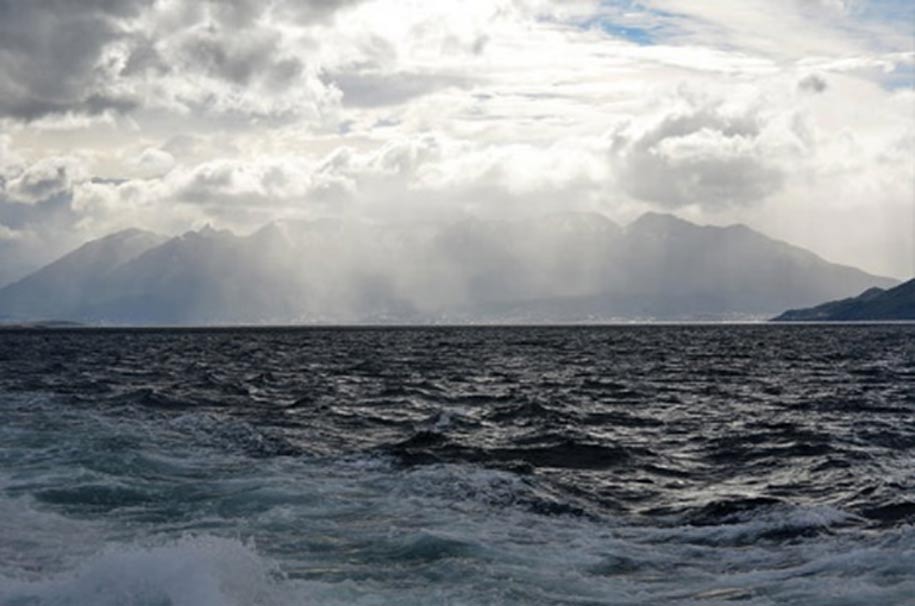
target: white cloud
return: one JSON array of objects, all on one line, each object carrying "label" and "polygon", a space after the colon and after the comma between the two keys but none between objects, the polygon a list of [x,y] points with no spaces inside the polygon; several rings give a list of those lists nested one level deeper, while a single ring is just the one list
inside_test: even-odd
[{"label": "white cloud", "polygon": [[692,205],[709,208],[737,206],[759,203],[780,190],[791,165],[795,164],[805,152],[804,119],[790,108],[760,103],[760,99],[751,97],[747,103],[737,103],[724,97],[717,100],[696,99],[688,94],[655,119],[630,122],[611,133],[611,161],[616,168],[619,186],[635,198],[674,208]]},{"label": "white cloud", "polygon": [[6,194],[15,202],[27,204],[36,203],[68,193],[75,182],[86,179],[87,173],[85,165],[80,158],[69,156],[55,156],[42,159],[23,170],[7,182],[5,188]]},{"label": "white cloud", "polygon": [[141,177],[158,177],[168,173],[175,166],[176,161],[173,155],[166,151],[155,147],[146,147],[139,155],[131,160]]},{"label": "white cloud", "polygon": [[21,237],[21,234],[4,225],[0,224],[0,241],[4,241],[17,240]]},{"label": "white cloud", "polygon": [[11,145],[12,139],[10,135],[0,133],[0,180],[4,180],[9,177],[12,173],[17,172],[17,168],[22,162],[21,157],[13,150]]}]

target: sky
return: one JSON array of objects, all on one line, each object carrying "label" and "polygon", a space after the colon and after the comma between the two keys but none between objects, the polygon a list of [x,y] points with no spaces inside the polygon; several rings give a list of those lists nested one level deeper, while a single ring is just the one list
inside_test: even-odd
[{"label": "sky", "polygon": [[418,223],[471,216],[503,220],[559,212],[598,212],[624,225],[647,211],[669,212],[695,222],[724,225],[739,222],[837,261],[899,279],[915,276],[915,5],[908,0],[616,0],[0,0],[0,284],[16,278],[91,238],[134,226],[172,235],[209,224],[246,234],[274,220],[338,217],[362,221]]}]

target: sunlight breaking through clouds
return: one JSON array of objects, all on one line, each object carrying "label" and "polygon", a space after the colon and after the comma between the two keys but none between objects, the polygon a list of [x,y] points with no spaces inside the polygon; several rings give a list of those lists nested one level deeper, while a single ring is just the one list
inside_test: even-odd
[{"label": "sunlight breaking through clouds", "polygon": [[136,224],[172,234],[208,223],[248,232],[274,219],[359,216],[375,220],[474,215],[515,217],[566,210],[595,212],[626,222],[649,209],[672,209],[693,220],[722,224],[740,221],[870,271],[900,277],[912,274],[915,133],[911,4],[887,0],[619,1],[483,0],[431,2],[383,0],[310,1],[81,0],[72,2],[0,0],[0,253],[9,260],[0,275],[5,283],[81,241]]}]

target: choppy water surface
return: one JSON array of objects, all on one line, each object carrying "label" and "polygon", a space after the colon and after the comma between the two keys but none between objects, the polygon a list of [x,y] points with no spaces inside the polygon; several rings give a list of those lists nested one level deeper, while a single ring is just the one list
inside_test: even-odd
[{"label": "choppy water surface", "polygon": [[914,604],[915,567],[915,326],[649,326],[592,328],[348,329],[179,331],[0,332],[0,605],[399,605]]}]

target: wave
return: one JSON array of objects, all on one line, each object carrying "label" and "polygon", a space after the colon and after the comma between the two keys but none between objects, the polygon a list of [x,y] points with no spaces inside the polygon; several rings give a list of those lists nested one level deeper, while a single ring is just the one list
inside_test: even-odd
[{"label": "wave", "polygon": [[54,606],[89,604],[97,606],[282,606],[305,602],[305,594],[298,594],[294,584],[286,579],[275,563],[259,555],[253,547],[236,540],[204,536],[180,539],[163,545],[146,547],[127,545],[110,546],[104,552],[90,558],[75,569],[51,575],[39,580],[25,580],[0,576],[0,603],[5,605]]},{"label": "wave", "polygon": [[[660,603],[680,606],[740,604],[759,606],[798,604],[856,606],[863,604],[905,605],[915,589],[911,571],[915,561],[913,528],[882,537],[837,536],[815,541],[799,540],[776,553],[762,545],[722,543],[720,527],[671,527],[667,541],[656,535],[658,530],[632,526],[602,527],[589,521],[566,518],[546,527],[533,524],[534,518],[491,520],[476,534],[458,517],[451,529],[420,529],[387,538],[377,537],[361,551],[342,559],[317,555],[296,566],[268,554],[255,542],[203,534],[129,544],[111,542],[97,552],[67,564],[15,574],[6,566],[0,574],[0,603],[4,606],[328,606],[510,605],[652,606]],[[841,513],[798,510],[790,514],[792,525],[828,524]],[[774,527],[775,519],[756,519],[746,524]],[[698,532],[717,537],[714,541],[693,541]]]},{"label": "wave", "polygon": [[[760,329],[757,338],[773,355],[745,357],[759,362],[724,373],[734,353],[750,354],[726,327],[686,333],[659,329],[632,347],[609,330],[514,334],[544,345],[522,351],[479,331],[466,338],[454,333],[451,348],[434,348],[437,333],[387,333],[331,332],[319,339],[281,331],[232,335],[216,351],[205,339],[137,334],[132,346],[87,333],[80,357],[56,351],[53,335],[9,349],[0,382],[0,606],[367,605],[682,606],[740,604],[744,606],[910,604],[915,591],[915,510],[910,458],[915,432],[898,415],[914,402],[906,391],[915,340],[892,333],[861,343],[872,359],[888,359],[888,343],[894,350],[885,385],[848,372],[868,361],[847,356],[844,339],[784,341],[781,334]],[[556,363],[560,351],[576,353]]]}]

